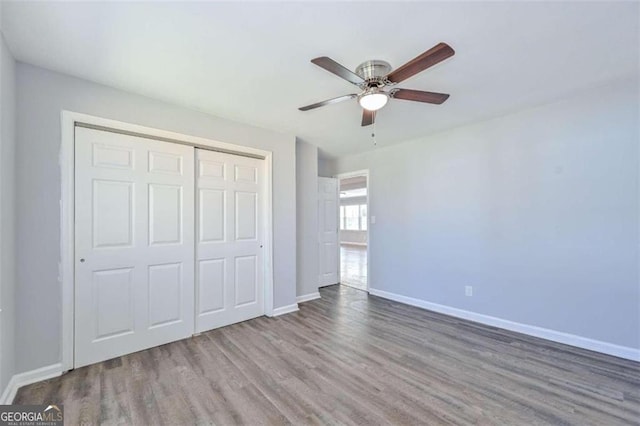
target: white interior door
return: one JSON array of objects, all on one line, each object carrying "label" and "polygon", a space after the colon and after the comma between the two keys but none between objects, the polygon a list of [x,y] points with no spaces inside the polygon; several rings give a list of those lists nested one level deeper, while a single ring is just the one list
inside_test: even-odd
[{"label": "white interior door", "polygon": [[75,256],[75,368],[187,337],[193,334],[194,326],[194,147],[102,131],[77,127],[75,131]]},{"label": "white interior door", "polygon": [[201,332],[264,315],[263,205],[265,166],[262,160],[204,150],[196,149],[197,174],[196,219],[196,332]]},{"label": "white interior door", "polygon": [[324,286],[339,283],[339,249],[338,240],[339,236],[338,232],[339,204],[338,179],[332,178],[318,177],[318,212],[320,257],[319,262],[319,285]]}]

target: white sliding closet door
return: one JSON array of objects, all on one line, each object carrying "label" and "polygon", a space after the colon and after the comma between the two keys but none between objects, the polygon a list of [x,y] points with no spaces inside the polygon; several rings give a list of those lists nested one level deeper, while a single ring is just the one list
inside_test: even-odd
[{"label": "white sliding closet door", "polygon": [[263,216],[264,160],[196,149],[196,178],[197,184],[196,207],[196,332],[201,332],[264,315],[264,293]]},{"label": "white sliding closet door", "polygon": [[[191,336],[194,330],[194,147],[102,131],[77,127],[75,133],[75,257],[75,368]],[[251,262],[240,263],[243,275],[253,266]],[[241,198],[241,203],[252,203],[251,199]]]}]

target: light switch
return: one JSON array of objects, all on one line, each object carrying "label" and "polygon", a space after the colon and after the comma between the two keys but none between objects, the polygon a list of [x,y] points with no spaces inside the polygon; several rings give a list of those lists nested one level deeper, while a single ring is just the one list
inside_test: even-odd
[{"label": "light switch", "polygon": [[371,224],[375,224],[376,222],[376,218],[375,216],[371,216],[370,219]]}]

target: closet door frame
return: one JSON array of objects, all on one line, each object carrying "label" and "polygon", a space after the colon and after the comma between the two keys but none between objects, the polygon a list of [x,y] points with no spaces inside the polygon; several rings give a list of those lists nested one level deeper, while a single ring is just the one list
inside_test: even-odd
[{"label": "closet door frame", "polygon": [[61,257],[59,265],[59,281],[62,287],[62,313],[61,372],[74,369],[74,331],[75,311],[74,294],[75,288],[74,275],[76,259],[75,252],[75,200],[74,185],[75,167],[74,163],[75,141],[75,126],[91,128],[186,145],[238,155],[264,159],[265,177],[263,181],[263,191],[262,206],[264,213],[261,224],[264,231],[264,260],[263,264],[264,284],[264,311],[266,316],[273,316],[273,261],[272,152],[254,148],[142,126],[70,111],[62,110],[61,115],[61,149],[60,153],[61,189],[60,211],[61,215]]}]

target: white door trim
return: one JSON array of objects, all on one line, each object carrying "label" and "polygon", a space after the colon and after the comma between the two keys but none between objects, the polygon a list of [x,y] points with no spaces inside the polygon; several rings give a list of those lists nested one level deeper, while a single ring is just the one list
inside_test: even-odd
[{"label": "white door trim", "polygon": [[74,186],[74,130],[77,123],[109,129],[119,132],[134,133],[152,138],[167,139],[189,145],[263,158],[265,162],[264,199],[264,215],[263,219],[265,256],[264,261],[264,308],[266,316],[273,316],[273,248],[272,193],[272,152],[264,150],[177,133],[89,115],[70,111],[62,110],[61,115],[61,146],[59,162],[61,171],[61,197],[60,201],[61,219],[61,254],[58,279],[62,287],[62,371],[73,370],[74,336],[74,273],[75,257],[74,252],[75,230],[74,205],[75,201]]},{"label": "white door trim", "polygon": [[[353,177],[364,176],[366,180],[367,196],[366,195],[367,217],[367,242],[366,246],[367,260],[367,284],[366,291],[369,292],[371,287],[371,277],[370,246],[371,242],[370,238],[371,218],[370,203],[371,192],[370,185],[370,176],[369,169],[365,169],[361,170],[342,173],[334,175],[333,177],[338,179],[338,188],[342,179]],[[341,259],[340,254],[341,228],[339,224],[338,228],[339,232],[338,239],[338,251],[339,266],[338,271],[341,277]]]}]

